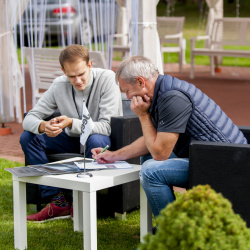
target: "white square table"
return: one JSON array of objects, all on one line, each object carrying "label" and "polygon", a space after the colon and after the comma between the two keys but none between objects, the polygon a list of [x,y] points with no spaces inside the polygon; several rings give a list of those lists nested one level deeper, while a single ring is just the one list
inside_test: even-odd
[{"label": "white square table", "polygon": [[[132,164],[133,168],[131,169],[108,169],[96,171],[92,171],[93,177],[87,178],[78,178],[76,173],[72,174],[38,176],[32,177],[17,177],[13,174],[13,191],[14,213],[14,247],[17,249],[27,249],[27,243],[26,194],[26,183],[30,183],[44,185],[59,187],[73,190],[74,216],[74,231],[83,231],[83,246],[85,250],[97,250],[97,220],[96,197],[96,191],[122,184],[137,180],[139,179],[139,173],[141,166]],[[140,236],[141,242],[144,235],[152,230],[152,214],[146,196],[142,187],[140,187]]]}]

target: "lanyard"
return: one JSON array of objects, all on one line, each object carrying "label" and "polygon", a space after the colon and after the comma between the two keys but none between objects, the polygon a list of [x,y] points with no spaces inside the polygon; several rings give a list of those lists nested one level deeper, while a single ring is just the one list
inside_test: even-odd
[{"label": "lanyard", "polygon": [[[74,88],[72,84],[72,95],[75,107],[79,118],[81,119],[81,117],[77,108],[76,101],[75,102],[75,97]],[[86,106],[88,108],[90,96],[93,88],[94,82],[94,78],[93,80],[89,94],[87,99]]]}]

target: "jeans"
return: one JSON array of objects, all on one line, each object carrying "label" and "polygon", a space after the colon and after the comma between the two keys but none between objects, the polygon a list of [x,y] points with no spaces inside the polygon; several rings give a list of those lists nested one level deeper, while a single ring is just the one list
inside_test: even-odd
[{"label": "jeans", "polygon": [[157,161],[153,159],[148,155],[141,158],[142,166],[140,173],[140,178],[141,184],[145,192],[151,207],[153,213],[156,218],[162,209],[166,207],[166,205],[175,200],[175,194],[174,196],[173,186],[176,186],[186,188],[188,183],[189,162],[189,158],[177,158],[173,152],[168,159],[164,161]]},{"label": "jeans", "polygon": [[[23,151],[25,155],[26,160],[29,165],[44,164],[48,163],[49,161],[46,154],[67,153],[80,153],[80,137],[69,137],[64,131],[55,137],[49,137],[45,134],[37,135],[27,131],[24,131],[20,138],[20,142]],[[91,149],[98,147],[104,147],[107,145],[111,146],[111,142],[110,137],[98,134],[94,134],[89,136],[86,143],[86,150],[85,154],[88,159],[92,157]],[[38,185],[42,198],[55,195],[62,191],[60,188]]]}]

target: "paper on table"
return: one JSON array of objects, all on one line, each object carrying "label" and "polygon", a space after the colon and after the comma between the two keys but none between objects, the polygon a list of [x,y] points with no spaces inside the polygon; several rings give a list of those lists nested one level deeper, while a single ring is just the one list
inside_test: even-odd
[{"label": "paper on table", "polygon": [[[128,169],[133,168],[130,164],[125,161],[116,161],[115,163],[103,164],[98,164],[97,162],[93,162],[89,163],[89,162],[85,164],[85,169],[89,170],[100,169]],[[79,169],[84,169],[84,163],[80,162],[75,162]]]},{"label": "paper on table", "polygon": [[[78,168],[75,164],[76,161],[82,162],[83,164],[84,160],[85,159],[77,157],[74,157],[74,158],[56,162],[45,164],[32,165],[23,167],[8,168],[4,169],[6,170],[18,177],[39,176],[47,175],[62,174],[72,173],[81,172],[82,170]],[[94,160],[87,158],[86,157],[85,162],[91,162]]]},{"label": "paper on table", "polygon": [[13,174],[18,177],[23,177],[36,176],[40,176],[47,175],[48,173],[40,171],[36,169],[34,169],[26,166],[24,167],[20,167],[8,168],[4,169],[8,171],[12,174]]}]

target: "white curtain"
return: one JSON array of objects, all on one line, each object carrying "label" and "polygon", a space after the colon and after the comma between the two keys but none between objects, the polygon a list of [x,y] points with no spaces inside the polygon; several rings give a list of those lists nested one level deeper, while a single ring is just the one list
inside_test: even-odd
[{"label": "white curtain", "polygon": [[206,35],[209,35],[211,32],[212,25],[215,18],[222,18],[223,16],[223,0],[206,0],[207,4],[209,8],[208,18],[207,22],[206,31]]},{"label": "white curtain", "polygon": [[[157,66],[160,74],[164,74],[164,65],[162,63],[163,60],[162,55],[160,48],[160,43],[159,34],[157,30],[157,45],[156,43],[157,49]],[[159,2],[159,0],[156,0],[156,7]]]},{"label": "white curtain", "polygon": [[119,7],[119,13],[118,20],[115,21],[118,23],[116,33],[121,35],[117,39],[117,44],[124,46],[127,46],[128,44],[128,38],[130,25],[131,17],[131,1],[129,0],[116,0],[117,3]]},{"label": "white curtain", "polygon": [[[212,28],[214,19],[217,18],[223,18],[223,0],[206,0],[207,4],[208,4],[209,10],[207,22],[206,29],[206,35],[210,35],[211,33]],[[215,62],[217,65],[222,63],[222,57],[216,57]],[[218,48],[218,49],[222,47],[221,45],[217,45],[216,48]],[[208,46],[208,44],[206,41],[206,46]],[[220,39],[219,36],[218,39]],[[221,36],[222,38],[222,33]]]},{"label": "white curtain", "polygon": [[[129,24],[131,22],[131,26],[132,30],[131,35],[129,31],[129,33],[132,37],[132,47],[130,53],[131,55],[135,55],[139,54],[150,58],[154,62],[158,68],[160,73],[163,73],[163,68],[160,50],[160,45],[159,36],[157,31],[156,14],[156,7],[159,1],[159,0],[142,1],[138,0],[139,1],[121,0],[116,0],[120,8],[127,8],[127,14],[128,20]],[[120,33],[126,33],[125,28],[128,29],[129,25],[120,27]]]},{"label": "white curtain", "polygon": [[215,8],[213,9],[218,8],[218,4],[221,2],[223,2],[223,0],[206,0],[207,4],[208,4],[209,8]]},{"label": "white curtain", "polygon": [[29,0],[0,0],[0,64],[0,123],[14,122],[16,117],[16,121],[21,122],[22,118],[21,110],[20,93],[20,89],[23,85],[23,80],[20,68],[17,57],[16,49],[14,44],[13,29],[18,21],[24,10]]},{"label": "white curtain", "polygon": [[126,0],[116,0],[116,1],[120,8],[121,7],[126,7]]}]

